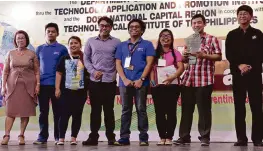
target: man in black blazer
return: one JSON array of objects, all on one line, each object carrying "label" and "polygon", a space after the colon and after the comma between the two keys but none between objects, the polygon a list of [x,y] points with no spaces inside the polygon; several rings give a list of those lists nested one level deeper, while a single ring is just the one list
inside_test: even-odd
[{"label": "man in black blazer", "polygon": [[229,32],[227,36],[225,45],[226,47],[226,57],[230,63],[230,67],[231,73],[233,77],[233,91],[235,110],[235,125],[236,129],[237,141],[233,146],[247,146],[248,140],[246,134],[246,120],[245,122],[246,110],[245,105],[247,93],[248,93],[249,102],[252,114],[252,134],[251,138],[255,146],[263,146],[262,141],[262,131],[261,133],[263,119],[262,114],[262,76],[263,48],[263,35],[261,31],[250,26],[250,22],[253,16],[253,9],[249,6],[243,5],[238,8],[237,13],[237,18],[240,25],[239,27]]}]

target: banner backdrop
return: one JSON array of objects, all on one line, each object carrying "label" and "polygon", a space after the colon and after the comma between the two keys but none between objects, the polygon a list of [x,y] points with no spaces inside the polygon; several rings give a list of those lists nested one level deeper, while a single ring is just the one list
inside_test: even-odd
[{"label": "banner backdrop", "polygon": [[[113,19],[114,23],[113,29],[111,35],[121,39],[121,41],[127,40],[129,36],[127,29],[127,25],[130,20],[134,18],[145,20],[147,27],[146,31],[142,38],[152,41],[155,46],[161,29],[167,28],[171,29],[175,37],[175,48],[184,45],[184,39],[193,33],[190,20],[193,15],[200,13],[206,17],[207,26],[205,28],[206,32],[218,37],[222,46],[223,56],[223,61],[216,63],[216,81],[212,98],[213,105],[212,108],[213,119],[211,139],[213,141],[227,142],[228,141],[236,141],[234,125],[234,113],[233,98],[231,89],[232,77],[230,73],[228,61],[225,60],[224,45],[224,40],[228,32],[233,29],[238,27],[236,15],[236,11],[239,6],[243,4],[250,5],[254,10],[254,17],[251,22],[252,26],[263,30],[263,1],[193,1],[175,0],[173,1],[132,1],[128,2],[122,1],[80,1],[40,2],[0,2],[1,9],[0,14],[0,74],[2,77],[4,58],[7,52],[14,48],[13,42],[14,34],[17,30],[25,30],[29,34],[31,43],[29,48],[33,50],[39,45],[45,43],[44,37],[45,33],[44,26],[50,22],[54,22],[58,24],[60,29],[60,34],[57,40],[61,43],[67,45],[68,38],[73,35],[79,36],[84,44],[86,40],[90,37],[98,35],[98,27],[97,22],[100,17],[105,15]],[[158,140],[159,136],[156,130],[155,117],[153,102],[150,95],[148,97],[147,109],[149,121],[149,128],[150,140]],[[88,138],[90,120],[89,116],[90,112],[89,100],[87,100],[83,115],[83,120],[79,139],[84,139]],[[26,133],[28,141],[36,139],[39,131],[38,120],[38,116],[31,118]],[[121,100],[117,94],[115,104],[116,130],[116,134],[119,134],[120,127],[121,107]],[[138,140],[137,123],[137,115],[134,109],[131,128],[132,132],[131,140]],[[198,130],[197,125],[198,115],[195,111],[192,129],[192,140],[197,142]],[[1,106],[0,111],[0,135],[4,133],[5,108]],[[178,138],[178,130],[181,114],[181,102],[179,98],[177,112],[178,122],[174,138]],[[249,105],[247,105],[247,128],[248,136],[250,136],[251,122],[251,115]],[[19,133],[19,123],[17,120],[10,135]],[[105,130],[104,123],[102,123],[100,140],[106,140],[104,133]],[[50,131],[53,130],[52,114],[50,114]],[[70,127],[67,136],[70,137]],[[17,137],[10,137],[14,139]]]}]

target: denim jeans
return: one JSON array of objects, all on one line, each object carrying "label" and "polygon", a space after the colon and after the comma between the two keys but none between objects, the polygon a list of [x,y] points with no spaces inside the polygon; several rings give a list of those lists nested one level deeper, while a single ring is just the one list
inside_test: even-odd
[{"label": "denim jeans", "polygon": [[123,138],[129,138],[131,133],[130,129],[132,113],[133,105],[133,96],[135,99],[135,104],[138,120],[138,129],[140,132],[139,137],[140,141],[148,141],[148,133],[147,135],[148,127],[148,119],[146,109],[147,92],[148,88],[144,86],[143,86],[139,89],[137,89],[133,87],[120,87],[120,94],[122,102],[122,109],[121,124],[120,137]]}]

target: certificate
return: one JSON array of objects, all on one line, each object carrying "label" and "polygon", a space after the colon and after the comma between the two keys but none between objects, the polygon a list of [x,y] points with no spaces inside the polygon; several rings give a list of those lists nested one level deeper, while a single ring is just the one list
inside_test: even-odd
[{"label": "certificate", "polygon": [[[174,65],[169,65],[171,66],[161,67],[157,67],[157,80],[158,84],[164,84],[163,81],[167,79],[167,75],[168,76],[175,73],[177,71]],[[178,80],[177,78],[170,84],[178,84]]]}]

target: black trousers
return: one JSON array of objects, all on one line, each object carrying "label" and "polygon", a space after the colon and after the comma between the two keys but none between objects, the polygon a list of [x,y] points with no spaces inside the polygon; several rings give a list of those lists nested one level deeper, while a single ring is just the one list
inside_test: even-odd
[{"label": "black trousers", "polygon": [[261,141],[262,139],[262,78],[261,73],[255,74],[257,73],[248,73],[248,74],[241,76],[242,75],[233,74],[233,91],[235,110],[235,123],[237,139],[241,141],[246,141],[248,140],[246,134],[246,123],[245,119],[246,115],[246,110],[245,105],[247,93],[248,93],[249,102],[252,114],[252,133],[251,138],[253,142]]},{"label": "black trousers", "polygon": [[90,119],[91,119],[90,126],[91,132],[89,136],[90,138],[98,140],[99,136],[98,132],[101,126],[101,115],[102,109],[103,107],[104,115],[104,121],[106,129],[106,135],[109,141],[110,140],[115,139],[114,129],[115,129],[114,105],[114,103],[116,92],[116,82],[107,83],[101,82],[96,82],[90,81],[89,86],[89,93],[91,106],[91,110]]},{"label": "black trousers", "polygon": [[156,123],[158,132],[161,139],[172,139],[173,137],[177,122],[177,104],[178,98],[180,94],[180,86],[178,85],[172,85],[164,86],[162,85],[151,89],[152,93],[152,96],[154,103],[156,118]]},{"label": "black trousers", "polygon": [[55,96],[55,86],[41,85],[40,88],[40,94],[38,95],[39,107],[40,112],[39,119],[40,132],[38,136],[38,140],[41,141],[47,141],[49,136],[49,119],[48,121],[49,111],[50,101],[51,99],[53,113],[54,127],[54,136],[55,140],[58,140],[59,138],[59,132],[58,125],[60,116],[59,109],[59,101]]},{"label": "black trousers", "polygon": [[85,89],[81,90],[72,90],[66,89],[62,91],[60,106],[60,110],[61,116],[59,122],[59,138],[65,138],[65,136],[67,129],[70,116],[71,118],[72,116],[71,134],[71,137],[75,137],[76,138],[79,132],[81,126],[83,109],[85,103],[87,98],[87,92]]},{"label": "black trousers", "polygon": [[185,139],[189,139],[191,138],[190,133],[192,125],[193,115],[195,107],[195,104],[197,104],[199,116],[198,125],[198,130],[201,136],[201,139],[206,139],[210,140],[211,122],[212,121],[211,108],[212,103],[211,96],[213,89],[213,85],[208,85],[210,86],[200,87],[187,87],[183,86],[182,89],[181,93],[182,101],[182,114],[179,132],[179,137]]}]

